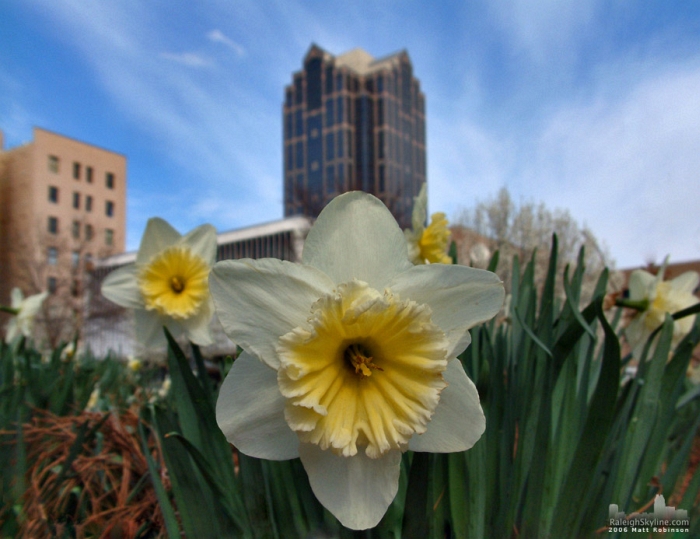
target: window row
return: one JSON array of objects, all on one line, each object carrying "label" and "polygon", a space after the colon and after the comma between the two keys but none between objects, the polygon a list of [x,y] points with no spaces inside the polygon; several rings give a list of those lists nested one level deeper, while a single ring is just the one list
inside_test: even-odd
[{"label": "window row", "polygon": [[[60,173],[60,158],[55,155],[48,155],[48,170],[53,173]],[[75,180],[80,180],[83,176],[83,167],[81,163],[74,161],[72,164],[72,175]],[[115,174],[111,172],[105,172],[105,186],[110,189],[114,189],[115,185]],[[85,179],[87,183],[93,183],[94,175],[94,169],[90,166],[85,166],[84,171]]]},{"label": "window row", "polygon": [[[91,241],[95,235],[94,227],[90,224],[83,224],[79,221],[72,221],[71,234],[74,239],[81,239],[82,236],[87,241]],[[59,218],[49,215],[47,229],[50,234],[55,235],[59,234]],[[114,230],[108,228],[103,232],[105,233],[104,240],[105,244],[109,246],[113,245],[114,241]]]},{"label": "window row", "polygon": [[[352,113],[353,111],[351,98],[340,96],[336,98],[328,98],[325,102],[325,126],[330,127],[336,124],[341,124],[345,122],[353,123],[354,119]],[[303,109],[298,109],[293,112],[289,112],[285,114],[285,139],[289,139],[295,137],[303,136],[304,132]]]},{"label": "window row", "polygon": [[[47,252],[47,261],[48,265],[55,266],[58,262],[59,250],[55,247],[48,247]],[[76,269],[80,263],[81,255],[80,251],[71,251],[71,266]],[[84,263],[87,267],[92,263],[92,254],[86,253],[83,258]]]},{"label": "window row", "polygon": [[[362,83],[366,91],[370,94],[376,95],[381,94],[391,96],[401,100],[406,111],[412,106],[420,110],[424,110],[424,100],[418,83],[413,77],[411,65],[406,62],[402,62],[401,68],[388,71],[381,72],[363,79]],[[285,105],[289,107],[303,103],[306,96],[307,105],[310,102],[318,103],[321,98],[321,72],[320,59],[314,58],[309,61],[306,66],[306,85],[302,74],[297,74],[294,79],[293,85],[287,88],[285,94]],[[325,66],[323,80],[323,95],[328,96],[336,92],[347,91],[354,94],[359,92],[361,82],[359,78],[340,72],[334,74],[333,66]]]},{"label": "window row", "polygon": [[[381,126],[387,125],[403,133],[416,138],[421,142],[425,143],[425,119],[419,114],[402,114],[398,101],[393,98],[382,98],[375,101],[366,101],[367,111],[376,125]],[[329,127],[346,122],[353,125],[356,113],[351,98],[341,96],[336,98],[330,98],[325,101],[324,123],[325,127]],[[284,134],[285,140],[303,136],[305,132],[303,109],[300,108],[292,112],[286,112],[284,120]],[[316,116],[311,116],[307,119],[308,123]]]},{"label": "window row", "polygon": [[[58,279],[52,275],[47,278],[47,291],[51,294],[57,293],[58,288]],[[71,282],[71,295],[74,297],[80,297],[81,293],[81,285],[79,280],[73,279]]]},{"label": "window row", "polygon": [[[49,186],[48,191],[48,200],[53,203],[58,204],[59,200],[59,189],[54,186]],[[80,192],[73,192],[72,203],[72,207],[75,209],[80,209],[82,196]],[[105,215],[110,217],[114,216],[115,206],[113,201],[105,201]],[[84,207],[87,212],[91,212],[93,208],[93,197],[90,195],[86,195],[84,201]]]},{"label": "window row", "polygon": [[[338,158],[339,159],[353,155],[353,139],[351,130],[339,130],[326,133],[324,137],[325,160],[328,161]],[[286,150],[286,166],[287,170],[300,169],[304,167],[305,150],[303,141],[297,141],[296,143],[287,145]],[[308,158],[310,162],[321,160],[322,156],[320,153],[320,141],[316,144],[312,144],[310,140],[308,149],[309,153]],[[318,133],[316,130],[312,135],[311,139],[317,139]]]}]

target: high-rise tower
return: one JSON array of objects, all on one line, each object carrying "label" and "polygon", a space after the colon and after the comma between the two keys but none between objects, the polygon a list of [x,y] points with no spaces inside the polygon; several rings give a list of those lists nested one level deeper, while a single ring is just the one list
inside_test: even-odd
[{"label": "high-rise tower", "polygon": [[335,57],[314,44],[304,58],[303,69],[293,74],[293,83],[285,88],[284,117],[284,216],[302,215],[316,217],[322,208],[335,196],[345,191],[360,190],[374,194],[386,204],[403,229],[410,226],[413,200],[426,180],[425,125],[425,98],[415,77],[406,50],[376,60],[365,51],[359,48]]}]

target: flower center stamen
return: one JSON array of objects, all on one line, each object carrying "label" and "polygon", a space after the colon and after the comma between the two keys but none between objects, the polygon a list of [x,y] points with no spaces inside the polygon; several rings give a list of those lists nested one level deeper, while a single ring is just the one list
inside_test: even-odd
[{"label": "flower center stamen", "polygon": [[361,344],[352,344],[345,350],[344,357],[347,362],[354,368],[355,374],[359,374],[363,379],[372,375],[371,369],[383,371],[384,369],[372,363],[373,357],[370,356],[368,351]]},{"label": "flower center stamen", "polygon": [[182,278],[178,276],[174,276],[171,280],[171,288],[174,292],[179,294],[183,291],[185,287],[185,283],[183,279]]},{"label": "flower center stamen", "polygon": [[183,320],[191,317],[198,313],[201,307],[209,296],[208,284],[209,266],[206,261],[186,247],[176,245],[165,249],[158,254],[147,264],[140,269],[138,276],[138,284],[147,310],[155,310],[160,314]]},{"label": "flower center stamen", "polygon": [[446,385],[442,374],[446,368],[447,339],[442,330],[431,321],[430,307],[409,300],[402,301],[388,290],[381,293],[364,282],[354,280],[337,286],[336,290],[321,297],[312,307],[308,325],[297,327],[280,338],[277,348],[280,359],[278,382],[281,394],[286,398],[285,420],[302,442],[316,444],[323,450],[329,449],[338,455],[353,456],[362,448],[369,458],[378,458],[392,450],[405,450],[411,436],[425,432],[439,400],[440,393]]}]

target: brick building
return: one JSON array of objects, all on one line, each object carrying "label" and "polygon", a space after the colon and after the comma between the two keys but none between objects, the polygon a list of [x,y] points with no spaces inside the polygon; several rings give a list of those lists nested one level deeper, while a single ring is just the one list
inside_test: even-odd
[{"label": "brick building", "polygon": [[5,151],[0,133],[0,304],[8,305],[10,289],[17,286],[27,295],[47,290],[52,294],[46,308],[52,308],[56,316],[80,318],[85,273],[92,265],[93,260],[124,251],[126,216],[126,160],[125,156],[39,128],[34,128],[32,142]]}]

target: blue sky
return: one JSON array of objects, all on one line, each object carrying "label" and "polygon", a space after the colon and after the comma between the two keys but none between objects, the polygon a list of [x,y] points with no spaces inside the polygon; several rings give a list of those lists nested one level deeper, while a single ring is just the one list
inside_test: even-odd
[{"label": "blue sky", "polygon": [[407,49],[427,100],[428,175],[431,211],[445,211],[451,218],[507,185],[516,201],[542,201],[550,208],[564,208],[605,242],[620,268],[671,255],[675,261],[700,259],[700,2],[653,0],[647,2],[486,0],[472,2],[397,0],[374,1],[228,0],[193,2],[174,0],[4,0],[0,5],[0,127],[10,148],[30,140],[35,125],[127,155],[128,161],[127,248],[136,249],[147,218],[158,214],[183,232],[209,221],[221,231],[282,218],[282,149],[281,110],[283,90],[313,41],[335,55],[360,46],[376,57]]}]

